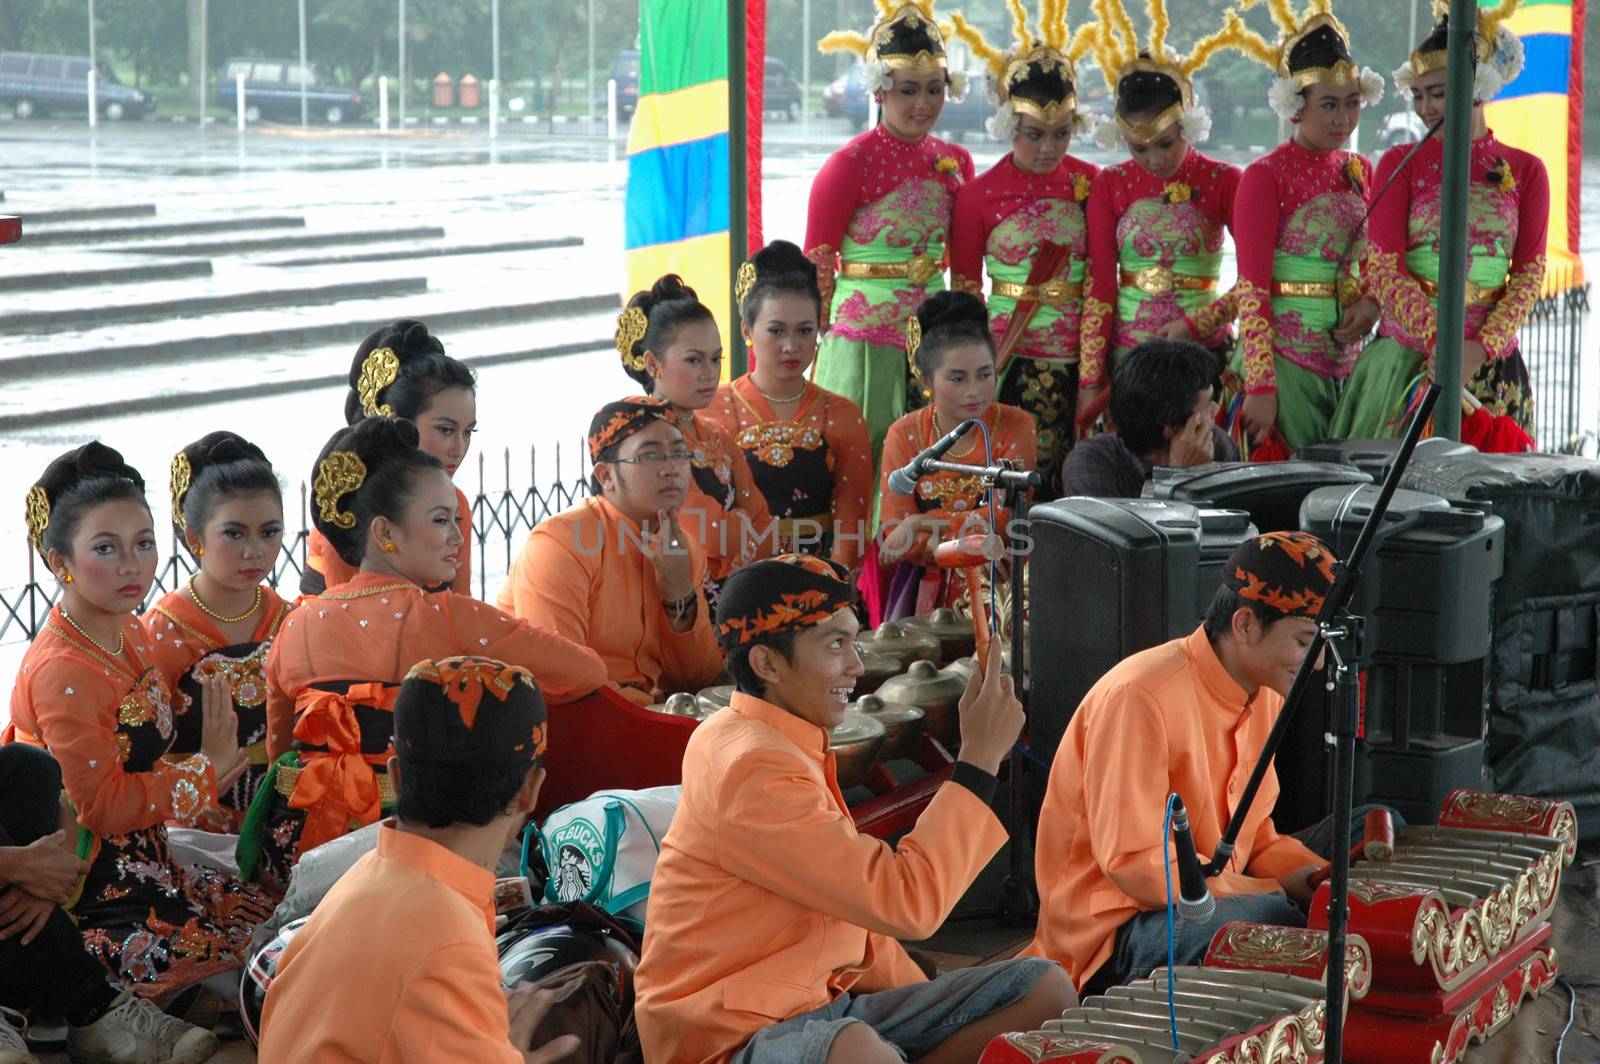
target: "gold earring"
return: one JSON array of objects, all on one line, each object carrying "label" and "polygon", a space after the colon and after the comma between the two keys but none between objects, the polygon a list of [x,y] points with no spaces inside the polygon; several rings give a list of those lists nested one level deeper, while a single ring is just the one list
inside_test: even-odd
[{"label": "gold earring", "polygon": [[933,394],[932,390],[928,388],[924,388],[921,393],[924,400],[933,398]]},{"label": "gold earring", "polygon": [[197,546],[195,550],[196,557],[203,557],[205,553],[205,550],[203,546]]},{"label": "gold earring", "polygon": [[394,543],[390,542],[384,544],[384,552],[393,554],[397,549]]},{"label": "gold earring", "polygon": [[74,582],[74,576],[70,572],[63,574],[62,581],[65,584],[70,584]]}]

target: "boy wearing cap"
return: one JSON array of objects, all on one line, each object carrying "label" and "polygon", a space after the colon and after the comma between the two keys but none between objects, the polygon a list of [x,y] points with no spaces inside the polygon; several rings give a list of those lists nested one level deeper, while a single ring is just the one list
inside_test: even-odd
[{"label": "boy wearing cap", "polygon": [[593,467],[590,498],[535,525],[497,600],[500,609],[596,650],[604,662],[611,685],[636,705],[650,705],[677,691],[695,691],[714,683],[724,664],[703,592],[708,564],[700,544],[684,530],[677,516],[691,485],[690,451],[669,402],[636,396],[608,404],[595,414],[587,440]]},{"label": "boy wearing cap", "polygon": [[407,675],[394,708],[394,754],[387,766],[398,793],[394,818],[381,824],[376,850],[363,857],[336,883],[282,955],[264,1005],[259,1061],[463,1061],[543,1064],[569,1055],[578,1043],[569,1035],[533,1053],[521,1049],[550,1000],[534,993],[503,996],[494,940],[494,868],[497,858],[529,820],[544,778],[545,706],[530,672],[489,658],[460,657],[419,662]]},{"label": "boy wearing cap", "polygon": [[929,982],[897,940],[931,936],[1007,836],[989,805],[998,767],[1024,721],[994,644],[982,683],[974,677],[961,700],[962,759],[912,829],[895,847],[857,832],[837,783],[828,730],[840,722],[862,666],[853,641],[858,630],[846,570],[811,556],[789,555],[753,563],[729,576],[718,604],[718,633],[738,688],[731,704],[695,729],[685,753],[682,796],[653,875],[635,1009],[645,1056],[652,1064],[898,1062],[904,1059],[973,1061],[995,1033],[1038,1027],[1074,1000],[1065,976],[1051,961],[1025,959],[951,972]]},{"label": "boy wearing cap", "polygon": [[[1167,961],[1164,812],[1169,793],[1181,795],[1199,852],[1213,853],[1316,632],[1315,618],[1334,579],[1336,557],[1318,538],[1303,532],[1276,532],[1257,537],[1235,549],[1202,626],[1188,636],[1130,656],[1097,681],[1073,716],[1054,758],[1038,829],[1035,867],[1042,905],[1035,939],[1023,953],[1059,960],[1085,995],[1146,975]],[[1328,863],[1296,838],[1278,834],[1269,815],[1280,789],[1275,770],[1269,767],[1238,838],[1237,849],[1223,872],[1208,881],[1217,906],[1211,922],[1178,926],[1176,963],[1198,964],[1216,930],[1231,919],[1303,927],[1303,906],[1310,900],[1309,876]]]}]

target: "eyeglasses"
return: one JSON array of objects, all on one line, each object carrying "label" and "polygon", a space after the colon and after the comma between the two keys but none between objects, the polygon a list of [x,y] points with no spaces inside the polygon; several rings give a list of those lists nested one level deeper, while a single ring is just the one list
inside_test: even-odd
[{"label": "eyeglasses", "polygon": [[611,460],[618,464],[642,465],[648,468],[658,468],[668,461],[679,465],[690,463],[693,457],[691,452],[679,450],[665,453],[652,451],[647,451],[630,458],[618,458]]}]

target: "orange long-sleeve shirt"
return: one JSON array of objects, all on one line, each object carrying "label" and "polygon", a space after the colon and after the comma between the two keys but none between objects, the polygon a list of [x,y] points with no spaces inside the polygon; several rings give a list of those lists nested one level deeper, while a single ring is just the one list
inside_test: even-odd
[{"label": "orange long-sleeve shirt", "polygon": [[730,706],[695,729],[684,755],[682,794],[653,875],[635,1012],[646,1058],[654,1064],[698,1064],[724,1061],[758,1030],[826,1004],[845,991],[871,992],[921,982],[925,977],[895,939],[924,939],[940,926],[967,887],[1007,839],[999,819],[972,791],[954,782],[941,787],[910,833],[893,846],[857,832],[838,787],[826,731],[758,698],[736,693]]},{"label": "orange long-sleeve shirt", "polygon": [[417,661],[464,654],[482,655],[526,668],[534,674],[544,698],[551,703],[571,702],[605,684],[605,668],[595,653],[550,630],[508,616],[491,605],[449,591],[429,592],[409,582],[378,574],[359,573],[347,583],[320,596],[305,598],[283,623],[267,657],[265,672],[268,684],[268,756],[273,760],[289,749],[292,740],[297,700],[313,693],[313,684],[333,682],[401,683]]},{"label": "orange long-sleeve shirt", "polygon": [[[1054,758],[1037,834],[1036,874],[1042,904],[1036,936],[1023,954],[1052,958],[1063,965],[1079,987],[1110,957],[1116,930],[1138,912],[1160,910],[1166,906],[1163,827],[1167,796],[1176,790],[1187,808],[1197,850],[1209,856],[1214,850],[1283,702],[1282,696],[1264,687],[1249,697],[1226,670],[1202,628],[1192,634],[1126,658],[1093,686],[1071,721]],[[1280,789],[1275,771],[1269,768],[1239,837],[1236,850],[1226,869],[1208,884],[1217,897],[1280,890],[1277,878],[1307,865],[1325,863],[1295,838],[1278,834],[1269,815]]]},{"label": "orange long-sleeve shirt", "polygon": [[493,873],[433,842],[384,823],[380,829],[376,851],[363,857],[337,882],[284,951],[265,1001],[259,1059],[264,1064],[289,1061],[322,1064],[471,1061],[475,1064],[520,1064],[524,1057],[509,1041],[509,1017],[494,945]]},{"label": "orange long-sleeve shirt", "polygon": [[[531,532],[522,553],[513,564],[499,598],[499,608],[590,648],[601,657],[610,683],[639,706],[678,691],[695,691],[714,682],[724,663],[704,597],[697,589],[696,622],[686,633],[672,632],[652,561],[638,548],[643,539],[639,527],[605,499],[590,497],[569,510],[541,521]],[[707,560],[692,532],[687,532],[685,547],[691,554],[694,587],[703,588]]]}]

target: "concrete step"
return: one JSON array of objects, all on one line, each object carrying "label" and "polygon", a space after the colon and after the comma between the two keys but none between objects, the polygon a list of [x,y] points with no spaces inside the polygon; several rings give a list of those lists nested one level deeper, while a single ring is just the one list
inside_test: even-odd
[{"label": "concrete step", "polygon": [[371,299],[317,307],[287,307],[270,311],[244,311],[195,320],[182,338],[171,338],[171,327],[159,321],[90,331],[73,336],[23,337],[8,343],[0,360],[0,381],[30,381],[30,391],[44,380],[78,372],[99,372],[110,366],[137,368],[182,365],[211,376],[211,362],[236,355],[289,351],[324,345],[342,347],[347,353],[339,364],[344,366],[356,345],[378,325],[403,317],[418,318],[445,339],[453,356],[457,332],[493,325],[545,322],[586,314],[616,314],[616,295],[605,294],[485,306],[471,290],[410,296],[403,299]]},{"label": "concrete step", "polygon": [[309,233],[293,236],[202,241],[153,242],[107,249],[112,251],[153,255],[238,255],[286,249],[386,243],[407,240],[436,240],[444,237],[445,229],[435,226],[418,226],[409,228]]},{"label": "concrete step", "polygon": [[347,301],[405,296],[425,292],[428,287],[426,277],[412,277],[286,288],[255,288],[243,291],[187,296],[163,300],[83,306],[67,309],[45,309],[0,315],[0,336],[36,335],[107,325],[201,317],[212,313],[332,304]]},{"label": "concrete step", "polygon": [[424,258],[486,255],[508,252],[542,250],[580,246],[585,242],[579,237],[518,240],[489,243],[454,245],[433,245],[381,248],[353,254],[298,257],[262,260],[263,266],[292,267],[318,265],[338,265]]},{"label": "concrete step", "polygon": [[157,223],[148,225],[112,226],[55,229],[47,228],[44,232],[26,234],[26,242],[33,247],[71,244],[105,244],[130,240],[163,240],[178,236],[276,229],[304,229],[305,218],[298,216],[260,216]]},{"label": "concrete step", "polygon": [[[108,357],[96,365],[29,384],[27,397],[0,389],[0,433],[91,421],[98,424],[108,418],[205,406],[215,403],[288,394],[346,385],[350,358],[361,336],[355,335],[343,343],[326,343],[288,351],[276,346],[261,353],[232,352],[190,362],[184,372],[156,372]],[[614,314],[589,312],[552,321],[526,320],[451,334],[450,353],[477,368],[610,350],[615,323]],[[625,381],[612,358],[605,362],[621,388]]]},{"label": "concrete step", "polygon": [[[0,292],[71,290],[107,285],[122,285],[211,276],[213,271],[211,262],[206,259],[178,259],[163,261],[121,256],[85,256],[81,266],[11,274],[0,273]],[[52,263],[58,263],[58,257],[51,256]]]},{"label": "concrete step", "polygon": [[156,204],[128,204],[93,207],[83,207],[34,211],[22,210],[18,212],[26,227],[114,218],[149,217],[156,214]]}]

